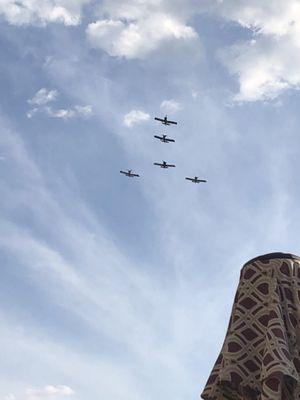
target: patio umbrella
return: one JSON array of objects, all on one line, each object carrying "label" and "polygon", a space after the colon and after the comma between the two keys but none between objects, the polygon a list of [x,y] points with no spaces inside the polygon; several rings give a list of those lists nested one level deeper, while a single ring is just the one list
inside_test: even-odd
[{"label": "patio umbrella", "polygon": [[281,253],[272,253],[257,257],[247,262],[242,268],[238,285],[224,342],[201,396],[204,400],[289,400],[300,399],[300,257],[291,254]]}]

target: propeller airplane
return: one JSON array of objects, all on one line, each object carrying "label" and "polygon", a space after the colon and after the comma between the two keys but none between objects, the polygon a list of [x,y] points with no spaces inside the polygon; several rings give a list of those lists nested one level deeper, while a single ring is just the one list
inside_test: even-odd
[{"label": "propeller airplane", "polygon": [[164,118],[160,118],[156,117],[154,119],[161,122],[161,123],[165,125],[169,125],[173,124],[177,125],[177,122],[169,120],[168,121],[167,114]]},{"label": "propeller airplane", "polygon": [[132,174],[132,170],[130,169],[126,170],[128,171],[122,171],[121,169],[120,173],[121,173],[128,177],[138,177],[141,175],[133,173]]},{"label": "propeller airplane", "polygon": [[167,135],[163,134],[165,135],[160,136],[156,135],[154,135],[154,138],[159,139],[161,142],[166,143],[175,142],[175,140],[167,137]]},{"label": "propeller airplane", "polygon": [[200,179],[196,176],[193,178],[186,177],[185,179],[190,181],[194,183],[207,182],[206,180]]},{"label": "propeller airplane", "polygon": [[162,168],[166,168],[165,169],[172,167],[176,167],[175,166],[174,164],[170,164],[166,163],[166,161],[161,162],[163,163],[159,163],[155,162],[154,165],[159,166]]}]

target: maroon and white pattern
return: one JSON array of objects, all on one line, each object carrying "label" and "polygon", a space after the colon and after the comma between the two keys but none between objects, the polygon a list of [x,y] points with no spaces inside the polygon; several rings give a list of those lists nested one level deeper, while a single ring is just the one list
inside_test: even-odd
[{"label": "maroon and white pattern", "polygon": [[291,400],[300,399],[300,257],[282,253],[272,253],[252,260],[244,265],[240,273],[240,279],[235,297],[224,343],[201,396],[204,400]]}]

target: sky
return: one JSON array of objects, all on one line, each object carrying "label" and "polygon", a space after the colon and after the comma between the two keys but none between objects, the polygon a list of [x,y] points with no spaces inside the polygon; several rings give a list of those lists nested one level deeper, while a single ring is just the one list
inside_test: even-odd
[{"label": "sky", "polygon": [[[300,4],[297,0],[44,0],[0,0],[0,269],[0,400],[89,400],[101,398],[108,400],[198,400],[222,346],[242,265],[249,259],[261,254],[278,251],[300,254],[299,231],[300,81]],[[167,115],[179,124],[165,127],[153,119]],[[176,139],[175,143],[165,144],[153,139],[156,134],[166,134]],[[164,170],[152,164],[164,160],[176,164],[176,168]],[[132,180],[118,172],[131,168],[141,176]],[[208,181],[198,186],[184,179],[188,176],[198,176]]]}]

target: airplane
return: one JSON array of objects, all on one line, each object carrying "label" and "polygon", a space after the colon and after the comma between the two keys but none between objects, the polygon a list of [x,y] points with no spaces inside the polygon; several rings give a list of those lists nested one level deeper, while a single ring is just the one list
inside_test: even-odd
[{"label": "airplane", "polygon": [[162,136],[154,135],[154,137],[158,139],[162,142],[167,143],[171,142],[175,142],[175,140],[170,138],[167,138],[167,135],[163,134]]},{"label": "airplane", "polygon": [[196,176],[193,178],[186,177],[185,179],[188,180],[192,181],[194,183],[207,182],[207,181],[202,179],[198,179],[198,177]]},{"label": "airplane", "polygon": [[165,125],[176,124],[177,126],[177,122],[173,121],[167,119],[167,115],[162,119],[163,118],[159,118],[155,117],[154,119],[161,122],[161,123]]},{"label": "airplane", "polygon": [[135,174],[131,172],[133,171],[130,169],[126,170],[128,171],[122,171],[122,170],[119,172],[127,176],[128,177],[139,177],[139,174]]},{"label": "airplane", "polygon": [[175,165],[173,164],[168,164],[164,161],[161,163],[156,163],[156,162],[152,164],[162,167],[160,168],[166,168],[164,169],[171,167],[175,167]]}]

